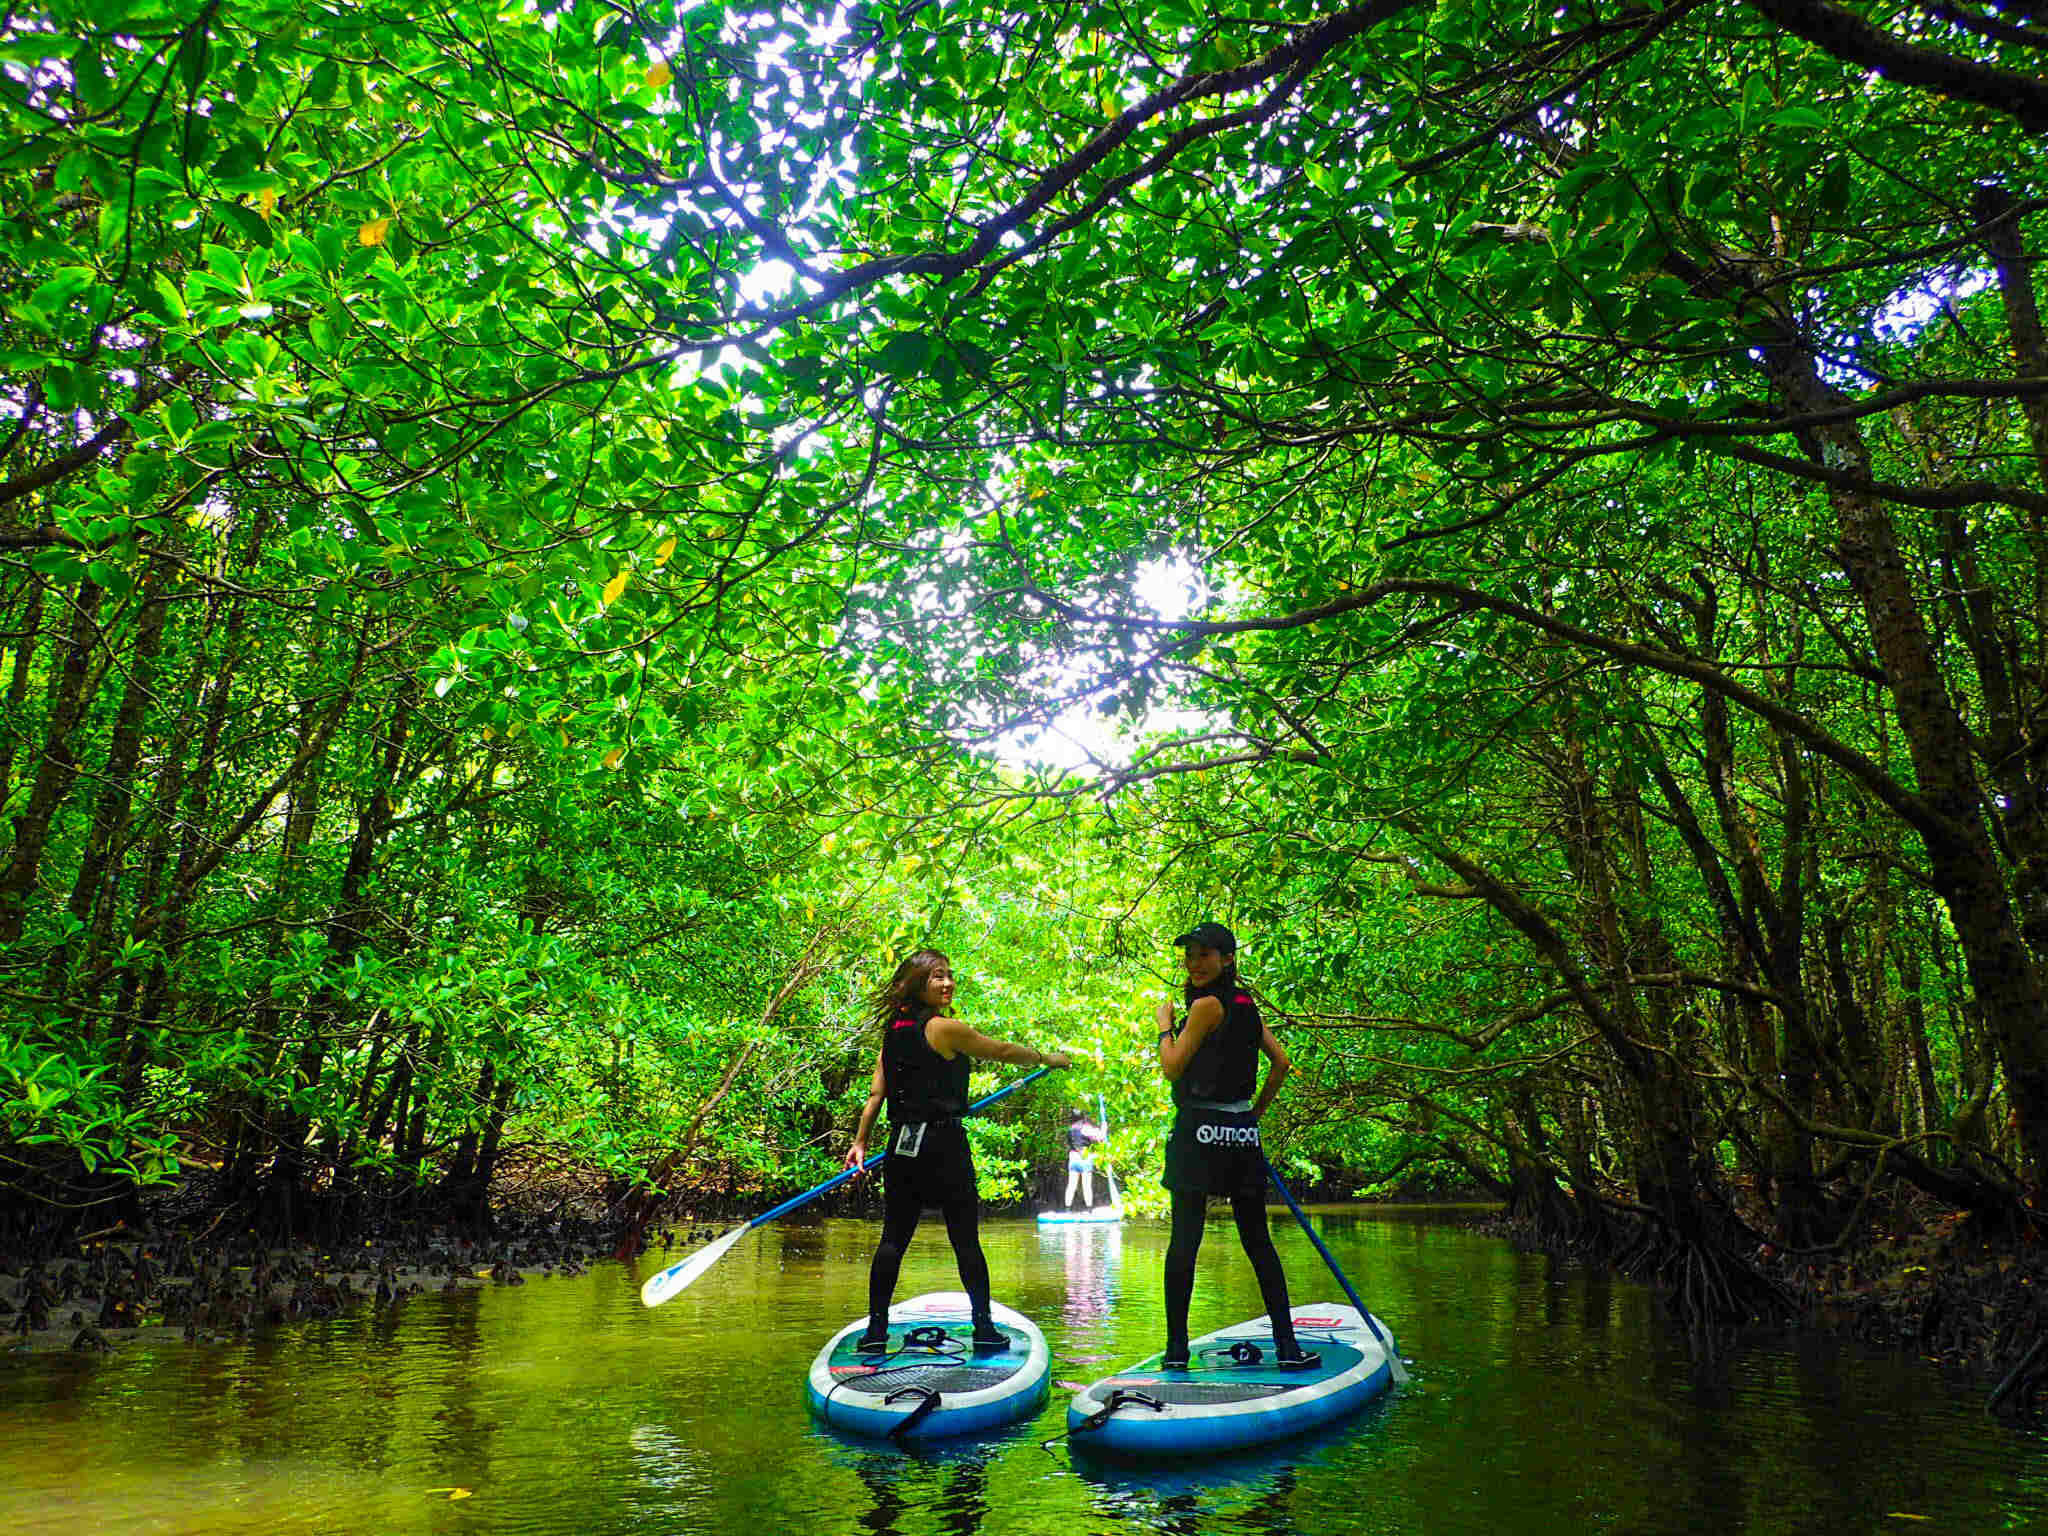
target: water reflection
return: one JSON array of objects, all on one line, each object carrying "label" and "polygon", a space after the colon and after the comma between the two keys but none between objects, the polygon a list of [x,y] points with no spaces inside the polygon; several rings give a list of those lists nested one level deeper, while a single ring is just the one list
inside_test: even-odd
[{"label": "water reflection", "polygon": [[703,1497],[708,1483],[699,1461],[689,1446],[669,1429],[656,1424],[639,1424],[629,1432],[628,1443],[633,1473],[639,1489],[646,1490],[646,1496],[634,1500],[639,1507],[673,1521],[685,1520],[695,1499]]},{"label": "water reflection", "polygon": [[1099,1224],[1041,1225],[1038,1229],[1041,1248],[1057,1253],[1065,1279],[1065,1297],[1061,1310],[1067,1325],[1086,1328],[1112,1316],[1121,1295],[1123,1232],[1120,1222]]},{"label": "water reflection", "polygon": [[853,1529],[875,1536],[905,1536],[906,1523],[922,1533],[935,1525],[949,1536],[976,1536],[989,1512],[991,1477],[1003,1457],[1024,1443],[1015,1430],[985,1439],[967,1438],[900,1447],[883,1442],[858,1439],[826,1426],[814,1426],[812,1436],[832,1464],[851,1471],[864,1493],[833,1513],[843,1517],[850,1512]]},{"label": "water reflection", "polygon": [[792,1264],[817,1264],[825,1258],[828,1250],[825,1226],[822,1221],[785,1221],[774,1227],[780,1257],[786,1266]]},{"label": "water reflection", "polygon": [[[1108,1462],[1060,1441],[1068,1393],[1057,1389],[1042,1415],[990,1440],[914,1452],[824,1434],[805,1415],[803,1374],[820,1343],[861,1309],[874,1225],[845,1218],[751,1237],[670,1306],[643,1309],[632,1266],[457,1295],[421,1295],[391,1313],[281,1330],[259,1341],[207,1348],[144,1341],[102,1361],[0,1359],[0,1531],[65,1536],[115,1531],[143,1536],[468,1536],[686,1536],[792,1532],[799,1536],[1179,1536],[1555,1536],[1595,1529],[1646,1536],[2048,1529],[2048,1438],[1985,1420],[1982,1382],[1825,1340],[1748,1339],[1714,1363],[1696,1363],[1641,1291],[1406,1212],[1322,1222],[1339,1259],[1418,1363],[1413,1384],[1322,1433],[1257,1454],[1168,1467]],[[1091,1379],[1158,1346],[1165,1225],[1135,1220],[1121,1226],[992,1221],[983,1230],[999,1294],[1042,1325],[1063,1378]],[[1248,1265],[1205,1270],[1199,1302],[1221,1322],[1260,1309]],[[905,1296],[958,1284],[948,1247],[914,1247],[899,1286]],[[1319,1296],[1327,1276],[1301,1237],[1275,1232],[1297,1293]]]},{"label": "water reflection", "polygon": [[1233,1484],[1185,1477],[1130,1475],[1131,1469],[1089,1464],[1076,1464],[1083,1477],[1096,1485],[1094,1508],[1099,1515],[1113,1524],[1196,1536],[1219,1528],[1275,1536],[1301,1536],[1293,1507],[1299,1478],[1292,1465],[1282,1465]]},{"label": "water reflection", "polygon": [[951,1455],[910,1454],[877,1452],[860,1457],[856,1469],[872,1500],[872,1507],[856,1519],[857,1528],[874,1536],[902,1536],[902,1519],[916,1512],[920,1528],[927,1523],[922,1512],[929,1510],[947,1536],[975,1536],[989,1510],[988,1485],[993,1449],[980,1448]]},{"label": "water reflection", "polygon": [[1541,1259],[1543,1266],[1543,1317],[1546,1327],[1553,1329],[1575,1328],[1589,1335],[1597,1336],[1606,1330],[1610,1322],[1614,1296],[1612,1277],[1605,1272],[1591,1273],[1585,1268],[1545,1254]]},{"label": "water reflection", "polygon": [[1381,1398],[1351,1417],[1274,1446],[1186,1461],[1149,1463],[1090,1454],[1084,1442],[1074,1445],[1072,1470],[1091,1489],[1094,1508],[1108,1521],[1141,1529],[1191,1533],[1223,1531],[1255,1533],[1259,1536],[1323,1536],[1331,1531],[1378,1530],[1378,1525],[1333,1524],[1334,1511],[1318,1498],[1315,1490],[1348,1489],[1347,1501],[1365,1505],[1372,1478],[1346,1460],[1373,1444],[1388,1414],[1398,1411],[1395,1398]]}]

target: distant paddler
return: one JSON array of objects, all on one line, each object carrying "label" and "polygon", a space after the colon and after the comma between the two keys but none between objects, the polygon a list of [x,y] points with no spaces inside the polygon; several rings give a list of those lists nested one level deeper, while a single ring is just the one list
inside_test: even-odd
[{"label": "distant paddler", "polygon": [[1007,1337],[992,1321],[990,1272],[978,1238],[978,1194],[971,1150],[961,1118],[967,1107],[972,1059],[1061,1068],[1072,1065],[1068,1054],[990,1038],[949,1013],[956,982],[947,956],[927,948],[906,957],[872,1000],[871,1013],[881,1037],[871,1089],[844,1164],[857,1169],[867,1157],[868,1141],[883,1103],[889,1105],[890,1137],[884,1165],[884,1227],[870,1270],[868,1324],[857,1345],[863,1353],[889,1350],[888,1315],[903,1256],[926,1205],[941,1210],[973,1318],[975,1343],[991,1348],[1007,1347]]},{"label": "distant paddler", "polygon": [[1081,1190],[1083,1209],[1093,1208],[1094,1145],[1106,1139],[1107,1131],[1090,1119],[1084,1109],[1076,1108],[1071,1114],[1066,1132],[1068,1177],[1062,1207],[1072,1209],[1077,1189]]}]

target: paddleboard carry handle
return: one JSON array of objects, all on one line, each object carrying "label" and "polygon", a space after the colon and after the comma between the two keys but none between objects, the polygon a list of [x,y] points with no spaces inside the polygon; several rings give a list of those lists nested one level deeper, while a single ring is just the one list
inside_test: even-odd
[{"label": "paddleboard carry handle", "polygon": [[911,1384],[887,1395],[884,1400],[885,1406],[907,1396],[916,1396],[922,1399],[902,1421],[889,1431],[891,1441],[900,1441],[938,1409],[941,1403],[941,1394],[933,1388]]},{"label": "paddleboard carry handle", "polygon": [[1145,1407],[1155,1412],[1165,1412],[1166,1406],[1160,1399],[1139,1391],[1123,1389],[1114,1390],[1104,1405],[1072,1428],[1069,1434],[1101,1429],[1119,1409],[1129,1406]]}]

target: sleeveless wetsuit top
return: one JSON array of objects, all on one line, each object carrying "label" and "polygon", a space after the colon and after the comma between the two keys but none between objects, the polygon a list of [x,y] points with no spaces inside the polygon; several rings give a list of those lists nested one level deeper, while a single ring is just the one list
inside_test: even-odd
[{"label": "sleeveless wetsuit top", "polygon": [[928,1008],[912,1008],[899,1013],[888,1029],[882,1048],[887,1106],[891,1123],[898,1125],[956,1118],[967,1108],[971,1060],[963,1053],[948,1061],[928,1044],[923,1027],[932,1014]]},{"label": "sleeveless wetsuit top", "polygon": [[1223,1020],[1204,1040],[1173,1089],[1175,1103],[1231,1104],[1251,1099],[1256,1089],[1258,1044],[1262,1031],[1262,1016],[1243,986],[1227,975],[1189,999],[1190,1006],[1202,995],[1214,996],[1223,1007]]}]

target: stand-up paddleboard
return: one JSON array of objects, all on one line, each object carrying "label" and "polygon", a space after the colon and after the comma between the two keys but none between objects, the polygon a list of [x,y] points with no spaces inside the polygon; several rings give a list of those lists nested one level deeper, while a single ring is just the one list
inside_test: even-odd
[{"label": "stand-up paddleboard", "polygon": [[[1302,1348],[1320,1353],[1321,1364],[1306,1371],[1278,1368],[1272,1329],[1265,1315],[1193,1340],[1189,1369],[1164,1370],[1156,1355],[1087,1387],[1074,1397],[1068,1413],[1070,1443],[1079,1448],[1135,1456],[1177,1456],[1248,1447],[1291,1436],[1348,1414],[1387,1390],[1392,1378],[1388,1355],[1363,1315],[1351,1306],[1319,1303],[1295,1306],[1291,1315]],[[1394,1348],[1392,1331],[1379,1321],[1380,1330]]]},{"label": "stand-up paddleboard", "polygon": [[1048,1397],[1050,1353],[1042,1332],[1024,1316],[999,1303],[992,1307],[993,1320],[1010,1342],[1006,1350],[974,1345],[968,1296],[960,1292],[917,1296],[891,1307],[889,1351],[863,1355],[854,1348],[867,1323],[864,1316],[844,1328],[825,1345],[810,1367],[808,1396],[813,1411],[832,1427],[866,1437],[918,1441],[985,1431],[1037,1412]]},{"label": "stand-up paddleboard", "polygon": [[1037,1214],[1038,1223],[1050,1225],[1093,1224],[1121,1222],[1123,1214],[1120,1206],[1105,1206],[1093,1208],[1047,1210]]}]

